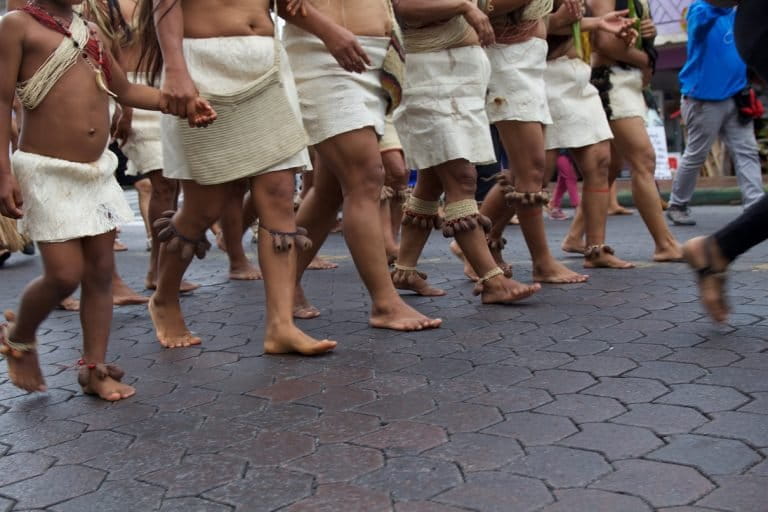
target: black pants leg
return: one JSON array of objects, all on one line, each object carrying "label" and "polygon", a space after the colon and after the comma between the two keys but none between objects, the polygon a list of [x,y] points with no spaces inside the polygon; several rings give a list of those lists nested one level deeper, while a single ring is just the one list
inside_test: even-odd
[{"label": "black pants leg", "polygon": [[740,216],[713,235],[722,253],[730,262],[756,245],[768,239],[768,195],[764,197],[749,208]]}]

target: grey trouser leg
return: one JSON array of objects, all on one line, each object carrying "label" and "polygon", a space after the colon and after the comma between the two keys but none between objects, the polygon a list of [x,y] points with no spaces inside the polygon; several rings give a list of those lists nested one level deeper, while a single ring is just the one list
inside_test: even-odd
[{"label": "grey trouser leg", "polygon": [[744,205],[749,206],[762,197],[761,172],[757,146],[752,123],[743,125],[739,122],[735,102],[731,99],[718,102],[708,102],[687,98],[682,102],[682,115],[688,131],[687,145],[674,181],[670,203],[679,206],[686,205],[692,198],[696,185],[697,178],[716,139],[720,135],[734,160],[735,169],[744,200]]}]

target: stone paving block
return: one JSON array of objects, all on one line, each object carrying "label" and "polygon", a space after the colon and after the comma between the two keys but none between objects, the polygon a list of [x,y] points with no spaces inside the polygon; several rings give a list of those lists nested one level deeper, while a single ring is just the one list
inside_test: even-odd
[{"label": "stone paving block", "polygon": [[206,390],[199,388],[185,387],[181,387],[168,394],[147,399],[140,399],[141,403],[155,407],[159,410],[165,412],[179,412],[195,406],[212,402],[217,399],[218,393],[210,390]]},{"label": "stone paving block", "polygon": [[160,507],[159,512],[231,512],[233,507],[226,505],[216,503],[198,498],[177,498],[175,499],[165,499]]},{"label": "stone paving block", "polygon": [[74,421],[87,424],[89,430],[105,430],[152,417],[157,410],[152,406],[126,402],[127,403],[118,403],[113,407],[107,409],[80,415],[76,415],[71,418]]},{"label": "stone paving block", "polygon": [[132,441],[132,437],[127,435],[108,431],[84,432],[79,438],[40,450],[39,453],[54,457],[64,464],[79,464],[100,457],[110,458],[116,453],[124,451]]},{"label": "stone paving block", "polygon": [[603,421],[619,415],[626,412],[628,410],[616,400],[611,398],[580,394],[563,394],[556,396],[555,400],[536,409],[535,412],[569,417],[576,423]]},{"label": "stone paving block", "polygon": [[370,390],[365,390],[348,386],[326,386],[321,393],[297,400],[300,403],[310,405],[326,411],[340,411],[350,409],[370,403],[376,400],[376,393]]},{"label": "stone paving block", "polygon": [[436,497],[433,501],[483,512],[534,512],[554,500],[546,487],[540,480],[508,474],[495,472],[477,473],[464,483]]},{"label": "stone paving block", "polygon": [[[422,359],[417,356],[412,354],[392,353],[374,353],[371,357],[371,369],[376,372],[392,372],[400,370],[409,369],[415,366]],[[439,370],[433,363],[432,369],[438,372],[436,374],[424,367],[422,371],[431,378],[440,378]]]},{"label": "stone paving block", "polygon": [[697,471],[689,467],[672,464],[639,460],[626,460],[613,463],[616,471],[602,478],[589,487],[637,496],[647,501],[655,507],[665,507],[687,504],[707,494],[714,489],[714,485]]},{"label": "stone paving block", "polygon": [[470,361],[473,365],[483,365],[501,362],[513,356],[514,352],[505,348],[482,347],[478,348],[472,348],[468,349],[464,348],[445,357]]},{"label": "stone paving block", "polygon": [[[36,412],[43,414],[40,410],[71,399],[74,395],[74,392],[59,388],[53,388],[44,393],[26,394],[12,398],[3,400],[3,406],[7,408],[9,412]],[[76,378],[73,374],[72,379],[73,386],[76,386]]]},{"label": "stone paving block", "polygon": [[193,432],[203,423],[203,418],[193,415],[181,413],[158,413],[157,415],[149,419],[136,422],[117,427],[112,430],[119,432],[135,436],[138,440],[155,440],[160,441],[177,440],[181,439],[183,443],[184,436]]},{"label": "stone paving block", "polygon": [[565,370],[542,370],[534,372],[534,377],[520,383],[521,386],[543,389],[552,394],[575,393],[592,385],[596,382],[588,373]]},{"label": "stone paving block", "polygon": [[636,362],[659,360],[673,353],[669,348],[659,345],[637,342],[633,342],[615,346],[610,349],[609,354],[613,357],[625,357]]},{"label": "stone paving block", "polygon": [[475,433],[459,433],[452,436],[450,441],[424,453],[424,455],[458,463],[464,472],[485,471],[496,470],[523,456],[524,452],[516,441],[499,436]]},{"label": "stone paving block", "polygon": [[0,494],[16,500],[17,509],[43,508],[96,490],[101,484],[105,477],[105,472],[77,465],[65,466],[54,466],[41,475],[6,486],[0,488]]},{"label": "stone paving block", "polygon": [[564,489],[555,491],[557,502],[547,506],[540,512],[574,512],[578,511],[591,512],[651,512],[652,510],[646,503],[636,497],[590,489]]},{"label": "stone paving block", "polygon": [[413,500],[428,499],[444,491],[459,485],[462,481],[461,474],[455,464],[435,459],[408,456],[390,459],[385,467],[357,479],[356,483],[364,487],[391,493],[392,497],[397,500]]},{"label": "stone paving block", "polygon": [[260,398],[243,395],[226,393],[222,393],[215,401],[190,408],[185,410],[186,413],[194,414],[220,420],[227,420],[244,416],[263,409],[268,405],[268,401]]},{"label": "stone paving block", "polygon": [[14,504],[13,500],[11,500],[4,498],[0,498],[0,511],[5,512],[9,512],[13,509]]},{"label": "stone paving block", "polygon": [[762,460],[761,456],[742,442],[705,436],[691,435],[672,436],[667,445],[647,455],[646,458],[696,467],[706,475],[721,475],[738,474],[747,468]]},{"label": "stone paving block", "polygon": [[299,428],[296,426],[306,423],[311,422],[317,419],[320,413],[320,409],[306,405],[279,403],[269,405],[264,408],[236,418],[236,421],[250,424],[262,429],[271,430],[278,430],[286,428]]},{"label": "stone paving block", "polygon": [[484,365],[476,367],[471,371],[462,375],[463,379],[474,381],[490,386],[511,386],[531,378],[532,376],[531,372],[525,368],[500,364],[495,364],[491,365]]},{"label": "stone paving block", "polygon": [[211,368],[236,362],[240,357],[238,354],[230,352],[220,352],[212,351],[210,352],[204,352],[195,358],[193,365],[193,368]]},{"label": "stone paving block", "polygon": [[295,430],[317,437],[320,443],[324,444],[329,443],[344,442],[360,436],[377,429],[381,426],[380,420],[374,416],[349,412],[332,412],[334,413],[325,414],[315,421],[297,426]]},{"label": "stone paving block", "polygon": [[566,340],[559,342],[547,347],[546,351],[563,352],[576,357],[591,356],[608,350],[610,345],[604,341],[585,339],[583,336],[573,340]]},{"label": "stone paving block", "polygon": [[26,452],[28,453],[19,453],[0,457],[0,487],[43,474],[50,467],[54,464],[55,460],[54,458],[42,454]]},{"label": "stone paving block", "polygon": [[330,512],[359,510],[369,512],[392,512],[392,507],[388,494],[346,484],[329,484],[319,486],[314,495],[297,502],[285,509],[285,512]]},{"label": "stone paving block", "polygon": [[35,427],[19,431],[3,437],[2,442],[10,446],[13,453],[20,452],[32,451],[54,445],[77,438],[85,429],[85,424],[62,420],[46,421]]},{"label": "stone paving block", "polygon": [[581,356],[574,361],[562,367],[562,369],[586,372],[596,377],[601,377],[616,376],[638,367],[631,359],[604,355]]},{"label": "stone paving block", "polygon": [[560,441],[561,445],[589,450],[598,451],[605,455],[608,460],[615,460],[635,457],[639,457],[663,445],[663,441],[647,429],[606,423],[589,423],[580,425],[581,431]]},{"label": "stone paving block", "polygon": [[371,379],[375,375],[371,369],[345,366],[336,366],[332,368],[324,368],[321,372],[307,376],[307,379],[320,383],[326,386],[343,386]]},{"label": "stone paving block", "polygon": [[594,481],[601,476],[611,472],[612,468],[601,456],[593,452],[583,450],[553,446],[530,447],[525,456],[515,460],[502,469],[523,476],[529,476],[543,480],[553,487],[583,487]]},{"label": "stone paving block", "polygon": [[632,404],[628,412],[611,420],[612,422],[629,425],[647,427],[659,434],[663,435],[687,433],[709,421],[696,410],[686,407],[658,404]]},{"label": "stone paving block", "polygon": [[746,356],[742,359],[736,362],[731,365],[733,367],[747,368],[751,369],[764,370],[768,370],[768,354],[762,353],[756,354],[750,354]]},{"label": "stone paving block", "polygon": [[612,397],[624,403],[638,403],[649,402],[668,392],[668,388],[656,381],[648,379],[622,377],[622,378],[605,377],[600,379],[599,383],[583,391],[584,393],[594,395]]},{"label": "stone paving block", "polygon": [[502,416],[495,407],[486,406],[466,403],[454,403],[439,406],[437,409],[429,413],[418,417],[416,420],[434,424],[444,427],[449,433],[464,432],[475,432],[503,420]]},{"label": "stone paving block", "polygon": [[768,393],[752,393],[754,400],[740,408],[739,409],[740,412],[748,412],[762,414],[768,414]]},{"label": "stone paving block", "polygon": [[741,412],[724,412],[712,414],[713,420],[695,431],[696,434],[707,434],[741,440],[758,447],[768,447],[768,416]]},{"label": "stone paving block", "polygon": [[425,388],[421,388],[415,391],[413,395],[421,393],[427,394],[433,398],[439,405],[451,403],[467,401],[471,399],[487,392],[487,387],[480,382],[466,379],[463,376],[452,379],[432,379]]},{"label": "stone paving block", "polygon": [[312,477],[305,474],[290,472],[281,469],[269,468],[270,469],[251,470],[243,479],[233,479],[224,485],[203,493],[203,497],[219,502],[233,505],[237,511],[260,512],[268,512],[286,506],[310,495],[312,491]]},{"label": "stone paving block", "polygon": [[36,427],[42,423],[45,418],[43,415],[30,412],[5,412],[0,417],[0,436],[5,436],[12,433]]},{"label": "stone paving block", "polygon": [[107,480],[127,480],[161,469],[179,464],[187,448],[178,445],[156,441],[140,441],[135,442],[125,450],[121,452],[120,456],[93,459],[88,462],[88,466],[109,471]]},{"label": "stone paving block", "polygon": [[495,434],[517,439],[525,445],[542,445],[556,442],[578,431],[575,426],[568,418],[534,413],[522,412],[507,414],[504,422],[494,425],[483,431],[485,433]]},{"label": "stone paving block", "polygon": [[764,509],[768,498],[768,477],[746,475],[744,476],[734,476],[720,477],[716,481],[720,487],[696,503],[697,505],[730,512],[756,512]]},{"label": "stone paving block", "polygon": [[356,386],[367,390],[371,390],[377,393],[381,397],[391,395],[403,394],[413,390],[421,388],[427,385],[427,380],[424,376],[414,375],[392,374],[378,374],[372,379],[360,382]]},{"label": "stone paving block", "polygon": [[462,508],[458,508],[429,501],[405,501],[395,503],[395,512],[465,512],[469,509]]},{"label": "stone paving block", "polygon": [[322,388],[321,384],[310,380],[302,379],[288,379],[276,381],[272,386],[264,388],[259,388],[249,391],[248,395],[270,399],[273,403],[282,402],[289,402],[316,394],[321,392]]},{"label": "stone paving block", "polygon": [[64,502],[51,507],[52,512],[79,512],[91,510],[102,512],[124,512],[128,507],[136,511],[147,511],[156,510],[160,507],[164,492],[162,488],[138,482],[113,482],[106,482],[96,491]]},{"label": "stone paving block", "polygon": [[473,370],[470,362],[456,359],[430,358],[423,358],[420,362],[403,370],[402,373],[413,375],[421,375],[430,379],[447,379],[468,373]]},{"label": "stone paving block", "polygon": [[533,388],[513,387],[515,388],[485,393],[473,398],[469,401],[499,408],[504,413],[528,411],[547,403],[551,402],[553,398],[549,393],[544,390]]},{"label": "stone paving block", "polygon": [[171,498],[197,495],[237,479],[245,472],[246,460],[226,455],[204,454],[185,457],[181,464],[151,472],[138,477],[140,481],[166,488],[165,498]]},{"label": "stone paving block", "polygon": [[415,455],[444,443],[448,440],[445,430],[439,426],[407,421],[399,421],[388,424],[383,428],[358,438],[354,442],[361,445],[368,446],[384,450],[391,455]]},{"label": "stone paving block", "polygon": [[748,402],[749,398],[745,395],[732,388],[694,384],[681,384],[672,386],[672,392],[657,399],[656,402],[673,405],[677,405],[695,408],[705,413],[730,410],[738,407]]},{"label": "stone paving block", "polygon": [[539,370],[553,369],[564,365],[574,360],[574,358],[566,354],[557,352],[548,352],[536,350],[524,349],[519,350],[515,350],[515,355],[501,362],[501,364],[515,366],[525,367],[532,371]]},{"label": "stone paving block", "polygon": [[[292,432],[279,431],[281,432],[263,432],[252,438],[239,443],[231,444],[232,453],[249,461],[252,466],[276,466],[310,454],[315,450],[314,440],[308,436]],[[221,433],[226,436],[226,430]]]},{"label": "stone paving block", "polygon": [[666,357],[664,360],[695,364],[705,368],[728,366],[741,358],[734,352],[727,350],[720,350],[696,348],[685,348],[678,349],[672,354]]},{"label": "stone paving block", "polygon": [[357,408],[357,411],[366,414],[377,416],[384,421],[403,420],[422,415],[435,409],[436,405],[434,401],[428,396],[421,394],[409,393],[402,395],[394,395],[385,397]]},{"label": "stone paving block", "polygon": [[728,368],[715,368],[711,369],[710,374],[697,380],[695,383],[734,387],[740,391],[748,393],[764,391],[768,391],[768,371],[742,368],[726,367]]},{"label": "stone paving block", "polygon": [[291,462],[286,465],[288,468],[314,475],[318,483],[322,484],[348,481],[375,470],[384,465],[384,458],[380,451],[368,448],[346,444],[327,444],[319,447],[315,453]]},{"label": "stone paving block", "polygon": [[653,379],[669,384],[689,383],[700,377],[707,375],[707,372],[699,366],[692,364],[663,361],[651,361],[642,363],[638,368],[627,373],[627,377],[635,377]]}]

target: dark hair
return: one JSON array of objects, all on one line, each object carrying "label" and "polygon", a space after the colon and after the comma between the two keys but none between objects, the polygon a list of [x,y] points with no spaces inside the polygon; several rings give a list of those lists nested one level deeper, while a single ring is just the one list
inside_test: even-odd
[{"label": "dark hair", "polygon": [[[153,4],[153,0],[139,0],[138,5],[138,40],[141,47],[141,51],[137,67],[137,71],[146,73],[148,84],[155,87],[162,72],[163,64],[163,58],[156,32],[155,15],[157,10]],[[166,16],[179,0],[175,0],[167,10],[162,14],[161,19]]]},{"label": "dark hair", "polygon": [[130,25],[123,16],[117,0],[86,0],[83,11],[85,18],[97,25],[113,47],[123,47],[131,43],[133,38],[133,31]]}]

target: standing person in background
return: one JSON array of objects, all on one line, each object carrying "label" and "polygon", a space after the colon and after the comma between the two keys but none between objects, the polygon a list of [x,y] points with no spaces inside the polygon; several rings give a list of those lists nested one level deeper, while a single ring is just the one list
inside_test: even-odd
[{"label": "standing person in background", "polygon": [[553,195],[549,205],[549,217],[554,220],[567,220],[572,218],[562,210],[561,206],[564,195],[567,191],[572,208],[578,208],[580,201],[578,186],[578,175],[572,158],[567,151],[563,151],[557,156],[556,163],[557,181]]},{"label": "standing person in background", "polygon": [[734,168],[741,190],[744,207],[748,207],[760,200],[764,194],[761,176],[761,169],[753,119],[742,115],[736,100],[748,86],[746,65],[738,53],[733,37],[736,7],[716,7],[703,0],[695,0],[687,13],[688,33],[687,60],[680,74],[682,98],[682,118],[687,130],[687,143],[678,171],[675,176],[667,217],[676,225],[695,225],[697,221],[691,216],[688,204],[693,195],[699,173],[715,141],[721,137],[734,163]]}]

